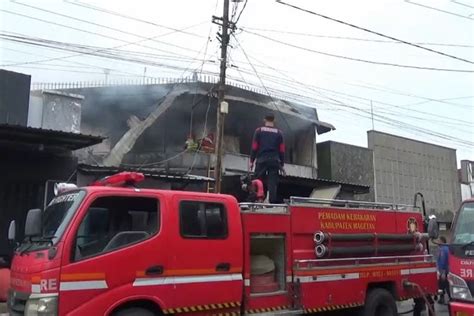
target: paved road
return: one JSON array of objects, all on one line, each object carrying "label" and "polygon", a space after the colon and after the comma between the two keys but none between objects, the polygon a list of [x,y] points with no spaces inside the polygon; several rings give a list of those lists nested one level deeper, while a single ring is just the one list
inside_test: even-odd
[{"label": "paved road", "polygon": [[[396,304],[398,305],[398,312],[401,313],[412,310],[412,303],[411,301],[407,301],[405,302]],[[435,309],[436,307],[436,316],[449,316],[449,314],[448,309],[446,305],[442,305],[436,304]],[[9,315],[4,312],[6,312],[6,308],[4,304],[0,302],[0,316],[7,316]],[[344,313],[347,315],[352,315],[352,313]],[[404,314],[407,315],[412,315],[412,313],[407,313],[409,314]]]},{"label": "paved road", "polygon": [[[448,306],[446,305],[435,304],[435,306],[436,316],[449,316]],[[398,305],[398,312],[401,313],[412,310],[413,306],[413,305],[412,301],[406,301],[404,302],[396,304]],[[409,314],[403,314],[406,315],[412,315],[412,313],[407,313]]]}]

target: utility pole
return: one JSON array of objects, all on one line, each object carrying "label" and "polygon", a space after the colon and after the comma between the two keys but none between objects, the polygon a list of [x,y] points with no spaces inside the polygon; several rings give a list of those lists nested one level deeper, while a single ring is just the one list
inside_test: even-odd
[{"label": "utility pole", "polygon": [[223,171],[222,169],[224,134],[224,129],[225,115],[228,111],[228,105],[225,101],[226,76],[227,56],[227,49],[229,41],[229,36],[228,32],[229,28],[229,0],[224,0],[223,11],[223,18],[213,17],[213,22],[222,26],[222,32],[219,37],[221,42],[220,76],[219,82],[218,93],[217,116],[216,141],[215,150],[216,148],[215,183],[215,192],[220,194],[221,190],[222,176]]}]

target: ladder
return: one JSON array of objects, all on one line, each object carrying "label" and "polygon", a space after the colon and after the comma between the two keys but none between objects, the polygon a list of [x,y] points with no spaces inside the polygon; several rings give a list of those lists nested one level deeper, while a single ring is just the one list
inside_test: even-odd
[{"label": "ladder", "polygon": [[208,181],[207,184],[207,193],[214,193],[215,191],[215,184],[216,186],[215,177],[215,168],[212,163],[212,155],[209,155],[208,164],[207,177],[210,178],[214,179],[214,181]]}]

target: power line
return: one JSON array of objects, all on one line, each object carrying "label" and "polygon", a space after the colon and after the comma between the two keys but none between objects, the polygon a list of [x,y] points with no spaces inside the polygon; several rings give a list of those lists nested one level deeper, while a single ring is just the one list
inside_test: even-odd
[{"label": "power line", "polygon": [[[54,42],[57,46],[46,45],[42,44],[43,40],[41,39],[37,39],[33,38],[33,40],[38,40],[38,43],[18,40],[13,39],[14,42],[18,42],[22,44],[34,45],[51,49],[65,50],[67,51],[80,52],[79,54],[61,57],[49,58],[41,60],[26,62],[20,62],[9,65],[2,65],[5,66],[17,66],[27,64],[43,63],[49,61],[56,60],[90,66],[102,69],[105,67],[71,61],[65,61],[62,59],[80,55],[88,55],[96,57],[106,58],[116,60],[142,64],[165,68],[169,68],[177,70],[187,70],[182,67],[160,64],[144,59],[131,58],[127,56],[116,55],[111,52],[108,54],[99,54],[97,51],[107,50],[100,48],[96,51],[89,51],[85,52],[81,51],[82,48],[91,49],[91,46],[85,46],[81,45],[69,47],[70,43]],[[129,73],[111,68],[111,70],[121,73],[129,74],[136,77],[137,76],[143,77],[143,74],[138,75],[134,73]],[[195,58],[189,58],[190,64],[198,59]],[[0,38],[9,35],[2,35],[0,32]],[[153,78],[155,77],[145,76],[148,78]],[[51,41],[45,40],[48,44]],[[200,54],[202,50],[198,53]]]},{"label": "power line", "polygon": [[474,62],[466,59],[449,54],[413,43],[380,33],[380,32],[375,31],[362,27],[334,18],[306,9],[285,2],[281,0],[276,0],[276,2],[293,8],[310,14],[318,16],[325,19],[329,20],[360,30],[386,38],[395,41],[411,46],[424,50],[437,54],[450,58],[465,62],[467,63],[474,64]]},{"label": "power line", "polygon": [[248,1],[249,0],[245,0],[245,2],[237,18],[234,23],[235,24],[237,24],[240,19],[241,16],[247,5]]},{"label": "power line", "polygon": [[[85,45],[73,43],[54,41],[41,38],[27,36],[22,34],[18,35],[12,35],[15,34],[20,34],[18,33],[13,33],[9,34],[9,32],[3,33],[0,30],[0,37],[6,40],[21,43],[42,46],[46,48],[51,48],[65,50],[70,51],[71,49],[75,49],[72,51],[83,50],[99,52],[106,52],[120,54],[127,54],[135,56],[157,58],[170,60],[175,61],[186,61],[193,60],[193,58],[184,56],[182,57],[179,56],[163,55],[134,51],[117,49],[112,47],[113,48],[105,48],[97,46]],[[122,47],[127,45],[121,45],[116,47]]]},{"label": "power line", "polygon": [[389,66],[401,68],[416,69],[421,70],[440,71],[451,72],[470,73],[474,73],[474,70],[453,69],[445,68],[426,67],[420,66],[408,65],[383,62],[374,61],[346,56],[329,53],[308,48],[289,43],[276,39],[269,37],[265,35],[256,33],[243,29],[245,32],[283,45],[318,54],[326,56],[348,60],[366,63],[378,65]]},{"label": "power line", "polygon": [[407,0],[405,0],[405,2],[422,7],[428,9],[443,13],[458,17],[467,19],[472,20],[474,20],[474,19],[468,16],[461,15],[456,13],[444,10],[430,6],[418,3],[413,1]]},{"label": "power line", "polygon": [[[389,40],[380,40],[374,39],[344,36],[326,35],[309,33],[295,32],[291,31],[279,30],[264,28],[255,28],[246,26],[242,28],[257,31],[270,32],[275,33],[292,35],[301,36],[321,38],[338,39],[343,40],[347,40],[368,42],[379,43],[398,44],[402,44],[402,43]],[[474,45],[460,44],[441,43],[425,42],[414,42],[419,45],[434,46],[457,47],[464,48],[474,48]]]},{"label": "power line", "polygon": [[[464,107],[469,109],[473,107],[467,105],[450,102],[448,101],[452,99],[435,99],[427,97],[414,94],[413,93],[396,90],[385,88],[382,86],[385,89],[377,88],[376,84],[375,87],[366,85],[347,82],[342,83],[349,85],[366,89],[388,93],[396,95],[406,96],[426,100],[422,103],[429,102],[434,102],[461,107]],[[280,74],[285,77],[287,77],[288,73],[274,68],[262,62],[254,57],[251,58],[257,61],[266,68],[270,69]],[[275,77],[266,73],[261,73],[261,75],[268,76],[281,80],[288,82],[288,80],[282,77]],[[251,70],[246,69],[250,72]],[[240,69],[245,69],[244,67]]]},{"label": "power line", "polygon": [[[16,0],[13,3],[40,11],[59,16],[73,20],[103,28],[117,32],[137,37],[142,39],[146,39],[148,41],[152,41],[161,44],[189,51],[197,52],[198,51],[188,48],[190,47],[185,47],[157,40],[154,38],[150,39],[144,36],[134,33],[123,30],[98,23],[75,17],[57,12],[45,9],[20,2]],[[200,22],[203,24],[206,22]]]},{"label": "power line", "polygon": [[[174,52],[139,44],[141,43],[158,37],[168,35],[166,34],[162,34],[144,39],[139,41],[133,42],[128,42],[120,38],[115,37],[95,32],[93,32],[78,28],[63,24],[42,19],[27,15],[16,12],[3,9],[0,9],[0,11],[11,14],[38,21],[45,23],[54,25],[74,30],[80,32],[104,38],[110,39],[124,43],[126,44],[118,47],[121,47],[130,45],[134,45],[150,49],[164,52],[173,54],[177,54]],[[200,24],[203,22],[199,23]]]},{"label": "power line", "polygon": [[474,6],[463,3],[459,1],[453,0],[450,1],[452,2],[459,5],[464,6],[469,8],[474,9]]},{"label": "power line", "polygon": [[[453,121],[453,123],[456,122],[456,124],[461,124],[465,122],[465,124],[470,124],[465,126],[472,126],[472,122],[466,121],[457,120],[448,118],[444,116],[439,116],[428,112],[424,112],[411,109],[408,110],[415,112],[418,112],[426,116],[427,115],[432,115],[430,116],[438,117],[444,119],[444,120],[449,119]],[[300,82],[290,76],[286,75],[288,74],[282,74],[287,78],[288,78],[312,91],[316,92],[321,95],[321,93],[310,86]],[[321,90],[330,92],[349,96],[354,97],[365,100],[366,101],[370,101],[370,99],[354,96],[332,90],[322,88],[318,87],[314,87],[320,90]],[[380,101],[375,101],[378,103],[388,105],[392,107],[404,109],[403,107],[387,103],[384,103]],[[272,69],[277,72],[279,72],[278,70],[270,66],[268,66]],[[252,58],[258,61],[259,63],[266,64],[261,61],[257,60],[256,58]],[[285,86],[288,87],[288,83],[286,83]],[[316,100],[317,102],[321,102],[321,100]],[[335,100],[336,99],[328,98],[331,100]],[[287,80],[286,80],[282,78],[282,80],[289,81]]]},{"label": "power line", "polygon": [[88,4],[83,3],[77,0],[65,0],[65,2],[69,4],[74,5],[88,9],[104,13],[139,22],[157,27],[166,29],[185,34],[197,37],[204,37],[201,35],[189,32],[186,32],[182,29],[173,28],[150,21],[142,19],[128,15],[115,11],[109,10],[111,9],[106,9]]},{"label": "power line", "polygon": [[[398,90],[393,89],[379,85],[368,83],[362,81],[363,84],[354,83],[342,81],[343,83],[351,86],[360,87],[367,89],[388,93],[396,95],[406,96],[425,100],[428,102],[434,102],[461,107],[471,108],[471,106],[463,104],[456,103],[450,102],[451,98],[447,99],[435,99],[427,97],[414,94],[410,92],[406,92]],[[262,65],[266,68],[277,72],[284,77],[272,77],[281,80],[285,80],[286,82],[290,82],[286,79],[289,73],[277,69],[261,61],[254,57],[251,58],[257,61]],[[271,75],[264,73],[260,73],[266,76],[271,76]]]},{"label": "power line", "polygon": [[[261,77],[272,78],[268,81],[276,83],[286,88],[291,87],[296,89],[300,87],[303,87],[317,93],[321,96],[323,96],[319,91],[319,90],[336,95],[349,101],[354,103],[353,99],[357,99],[365,101],[373,101],[379,104],[397,108],[404,110],[409,110],[410,112],[414,112],[419,113],[425,116],[427,115],[430,116],[440,118],[444,120],[451,120],[454,124],[458,124],[467,126],[471,127],[473,124],[472,122],[455,119],[450,118],[445,116],[440,116],[429,112],[425,112],[411,108],[406,107],[392,104],[381,101],[376,100],[353,95],[338,91],[324,88],[303,83],[290,76],[289,74],[270,66],[266,64],[254,57],[250,57],[261,64],[266,65],[270,69],[278,73],[285,78],[273,76],[265,73],[260,74]],[[239,66],[239,71],[249,74],[253,74],[252,70],[247,71],[240,67]],[[299,95],[297,95],[304,98],[307,96]],[[295,92],[290,92],[293,94]],[[296,83],[297,85],[293,84]]]},{"label": "power line", "polygon": [[18,40],[13,40],[13,41],[26,44],[42,47],[46,47],[53,48],[66,51],[77,52],[77,54],[65,56],[51,58],[40,60],[24,62],[20,62],[12,64],[4,64],[0,66],[9,67],[24,65],[29,64],[35,64],[52,61],[61,60],[74,57],[87,55],[88,56],[100,57],[115,60],[128,61],[126,62],[138,63],[158,67],[168,68],[178,70],[184,69],[182,67],[169,65],[168,64],[153,62],[145,59],[141,59],[126,57],[118,56],[120,55],[107,54],[108,48],[92,51],[88,51],[84,52],[79,49],[75,48],[60,48],[43,44],[29,42]]},{"label": "power line", "polygon": [[237,43],[239,47],[243,53],[252,69],[259,80],[262,86],[272,101],[272,103],[276,109],[277,111],[283,119],[287,126],[290,131],[292,130],[292,129],[289,123],[286,118],[280,110],[277,104],[264,83],[250,59],[242,46],[237,38],[234,34],[232,34]]},{"label": "power line", "polygon": [[[52,58],[27,62],[8,65],[0,65],[3,66],[11,66],[22,65],[30,63],[37,63],[46,62],[65,59],[85,55],[99,55],[99,57],[110,58],[116,59],[119,57],[112,57],[104,54],[112,50],[130,45],[135,45],[140,42],[148,40],[146,39],[135,42],[125,42],[126,44],[116,46],[107,48],[101,48],[95,49],[91,51],[89,47],[81,45],[79,45],[79,49],[73,45],[74,48],[60,48],[63,50],[71,51],[80,53],[71,55]],[[20,38],[16,40],[11,40],[18,42],[31,45],[52,47],[44,44],[32,43]],[[171,67],[164,64],[160,64],[154,63],[155,66],[164,66]],[[121,60],[136,62],[137,60],[133,60],[121,58]],[[152,63],[148,61],[139,60],[140,63]],[[85,52],[80,50],[85,48],[89,50]],[[48,40],[39,39],[40,42],[44,41],[48,42]],[[66,46],[70,46],[72,44],[66,43]],[[0,35],[0,37],[5,38],[5,35]],[[155,36],[156,37],[163,36],[163,34]],[[184,56],[188,58],[192,59],[192,57]],[[56,46],[52,48],[57,48]]]}]

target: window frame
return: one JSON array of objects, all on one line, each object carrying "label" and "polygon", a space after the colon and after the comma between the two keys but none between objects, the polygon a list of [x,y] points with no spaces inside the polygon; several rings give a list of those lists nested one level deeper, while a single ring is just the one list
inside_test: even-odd
[{"label": "window frame", "polygon": [[[70,261],[72,263],[78,262],[101,256],[107,254],[123,249],[127,247],[133,246],[150,239],[154,237],[160,233],[162,228],[162,210],[162,203],[160,197],[156,196],[120,195],[122,194],[111,194],[109,195],[100,195],[93,197],[88,201],[85,212],[77,226],[75,230],[74,235],[72,242]],[[75,256],[76,249],[77,245],[77,235],[82,224],[86,218],[91,207],[97,200],[104,198],[114,198],[139,198],[154,199],[156,202],[156,208],[155,210],[157,214],[156,221],[157,219],[157,226],[156,231],[152,234],[150,234],[147,238],[138,240],[134,242],[126,244],[122,246],[105,251],[90,255],[82,257],[78,259]]]},{"label": "window frame", "polygon": [[[178,208],[178,213],[180,233],[181,238],[186,239],[214,240],[225,240],[229,238],[229,232],[228,213],[227,209],[226,204],[220,201],[208,201],[187,199],[179,201]],[[195,203],[199,205],[202,204],[207,204],[216,205],[222,208],[224,216],[223,217],[223,221],[225,225],[225,235],[218,237],[211,237],[207,236],[207,219],[206,212],[204,218],[206,231],[206,235],[202,236],[196,236],[188,235],[184,234],[183,229],[183,216],[182,207],[183,203]]]}]

